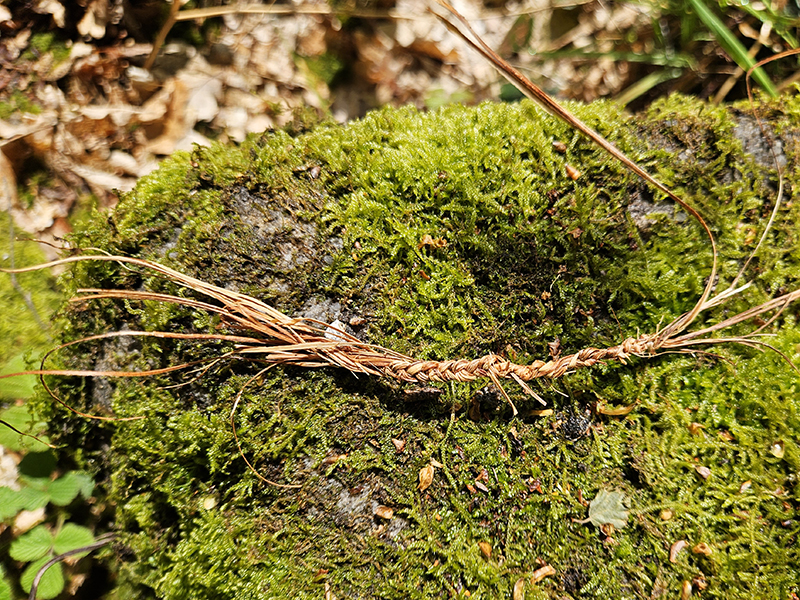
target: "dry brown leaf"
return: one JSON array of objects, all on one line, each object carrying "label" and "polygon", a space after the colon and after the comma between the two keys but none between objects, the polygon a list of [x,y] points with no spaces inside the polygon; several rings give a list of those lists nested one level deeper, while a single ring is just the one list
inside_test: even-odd
[{"label": "dry brown leaf", "polygon": [[65,24],[65,7],[57,0],[38,0],[33,6],[34,12],[45,15],[46,14],[50,14],[57,27],[64,28]]},{"label": "dry brown leaf", "polygon": [[516,582],[513,588],[512,596],[512,600],[524,600],[525,596],[525,579],[520,577]]},{"label": "dry brown leaf", "polygon": [[709,467],[700,465],[695,466],[696,473],[703,479],[706,480],[710,477],[711,471]]},{"label": "dry brown leaf", "polygon": [[545,417],[553,415],[554,413],[553,409],[534,409],[529,412],[529,415],[532,416]]},{"label": "dry brown leaf", "polygon": [[712,549],[706,542],[702,542],[695,545],[692,549],[692,553],[697,554],[701,554],[705,556],[710,556],[714,553]]},{"label": "dry brown leaf", "polygon": [[691,434],[694,435],[698,435],[702,433],[702,429],[704,429],[704,425],[701,424],[696,422],[692,422],[688,427]]},{"label": "dry brown leaf", "polygon": [[422,468],[419,473],[419,481],[418,488],[420,491],[424,491],[432,484],[435,470],[433,464],[429,464]]},{"label": "dry brown leaf", "polygon": [[421,249],[426,246],[429,246],[433,248],[443,248],[447,246],[447,241],[443,238],[439,237],[434,239],[430,234],[425,234],[420,241],[418,245],[418,249]]},{"label": "dry brown leaf", "polygon": [[670,562],[675,563],[677,562],[677,557],[680,552],[688,546],[688,542],[685,540],[679,540],[671,545],[669,554],[669,558]]},{"label": "dry brown leaf", "polygon": [[4,212],[8,211],[17,204],[16,177],[14,170],[10,162],[3,151],[0,151],[0,211]]},{"label": "dry brown leaf", "polygon": [[492,552],[492,546],[488,542],[482,541],[478,543],[481,552],[487,559],[491,558]]},{"label": "dry brown leaf", "polygon": [[550,565],[546,565],[534,571],[530,581],[535,584],[541,581],[545,578],[556,574],[555,568]]},{"label": "dry brown leaf", "polygon": [[95,39],[99,39],[104,37],[106,32],[106,26],[108,15],[108,0],[91,0],[86,8],[84,16],[77,26],[78,32],[85,37],[89,36]]},{"label": "dry brown leaf", "polygon": [[394,512],[392,508],[385,506],[381,505],[375,508],[374,514],[379,517],[387,520],[391,520],[394,516]]},{"label": "dry brown leaf", "polygon": [[781,440],[777,440],[771,445],[770,449],[770,453],[778,459],[782,459],[784,455],[785,451],[785,443]]},{"label": "dry brown leaf", "polygon": [[570,179],[575,180],[579,179],[582,175],[581,171],[569,164],[565,164],[565,169],[567,174]]},{"label": "dry brown leaf", "polygon": [[681,589],[681,594],[680,596],[681,600],[689,600],[692,594],[693,588],[692,583],[686,579],[682,584]]}]

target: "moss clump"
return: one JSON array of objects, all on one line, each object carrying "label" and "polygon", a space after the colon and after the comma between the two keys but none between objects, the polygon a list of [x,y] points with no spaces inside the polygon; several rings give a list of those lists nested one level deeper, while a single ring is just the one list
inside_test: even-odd
[{"label": "moss clump", "polygon": [[[30,311],[35,310],[40,319],[47,320],[58,305],[61,297],[55,286],[55,278],[48,272],[18,274],[14,279],[6,275],[0,278],[0,305],[3,309],[0,313],[0,340],[4,341],[0,349],[0,374],[11,373],[25,369],[28,362],[50,348],[52,340],[44,322],[38,323]],[[35,245],[29,242],[14,241],[14,230],[10,228],[10,223],[5,222],[6,235],[0,237],[0,255],[7,266],[13,261],[16,266],[44,261],[44,256]],[[0,397],[8,400],[26,397],[32,393],[35,377],[0,380]]]},{"label": "moss clump", "polygon": [[[480,383],[419,390],[333,370],[271,369],[245,389],[236,420],[241,450],[262,476],[284,487],[261,482],[240,457],[228,418],[237,394],[261,366],[238,362],[216,364],[196,380],[187,375],[151,381],[70,380],[58,388],[75,408],[146,419],[109,425],[77,418],[43,400],[39,404],[79,463],[95,471],[108,500],[116,505],[121,544],[107,558],[117,574],[120,597],[320,597],[329,588],[337,597],[509,597],[516,582],[548,562],[557,574],[527,588],[527,598],[677,597],[683,581],[695,581],[709,598],[784,598],[799,591],[798,377],[775,355],[725,348],[720,355],[672,356],[579,372],[538,388],[555,409],[548,417],[512,389],[522,415],[514,419],[497,391]],[[287,313],[344,322],[363,338],[418,357],[443,358],[499,352],[521,362],[546,355],[555,338],[565,353],[653,329],[693,306],[710,267],[710,251],[699,227],[652,198],[649,191],[576,134],[526,104],[453,107],[425,115],[409,109],[379,111],[345,127],[324,123],[305,133],[271,133],[234,148],[217,146],[173,157],[122,200],[112,217],[90,221],[76,243],[157,260],[210,282],[260,297]],[[753,245],[772,200],[773,173],[744,154],[734,112],[675,97],[633,122],[607,104],[573,107],[581,116],[701,207],[721,240],[721,276],[730,280]],[[180,331],[216,331],[214,319],[180,307],[99,301],[66,313],[62,325],[67,339],[123,327]],[[76,366],[110,369],[152,368],[221,355],[225,346],[138,339],[85,344],[62,360]],[[760,302],[798,280],[797,203],[787,202],[755,270],[763,277],[730,310]],[[109,265],[81,263],[65,278],[67,286],[141,288],[188,295],[154,276]],[[615,532],[576,522],[587,517],[586,503],[602,489],[623,491],[631,507],[628,527]],[[789,356],[797,356],[796,308],[784,312],[774,345]],[[790,133],[798,124],[795,100],[769,105],[774,126]],[[637,406],[626,418],[604,417],[593,409],[597,402]],[[432,459],[438,464],[432,485],[420,493],[416,476]],[[671,563],[669,546],[682,539],[711,553],[683,552]],[[584,173],[575,182],[566,175],[567,163]],[[553,140],[567,144],[565,155],[553,150]],[[786,160],[796,165],[795,149],[787,146]]]}]

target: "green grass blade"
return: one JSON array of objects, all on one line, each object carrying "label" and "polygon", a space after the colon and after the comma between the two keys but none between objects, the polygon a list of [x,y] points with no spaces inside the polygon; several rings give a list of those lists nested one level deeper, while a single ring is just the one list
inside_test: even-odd
[{"label": "green grass blade", "polygon": [[614,99],[619,103],[624,106],[646,93],[654,87],[666,81],[680,77],[682,70],[675,68],[670,68],[652,73],[639,80],[618,94]]},{"label": "green grass blade", "polygon": [[[720,45],[739,66],[746,71],[755,65],[755,61],[748,53],[746,49],[738,39],[710,9],[703,0],[688,0],[688,2],[699,18],[714,36]],[[777,97],[778,93],[773,84],[762,69],[758,68],[753,71],[753,77],[762,88],[771,96]]]}]

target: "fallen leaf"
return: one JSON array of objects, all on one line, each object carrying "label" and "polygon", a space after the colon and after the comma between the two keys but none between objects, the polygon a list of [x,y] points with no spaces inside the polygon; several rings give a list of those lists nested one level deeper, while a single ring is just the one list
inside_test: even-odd
[{"label": "fallen leaf", "polygon": [[687,600],[691,597],[693,588],[691,582],[687,580],[688,581],[683,581],[681,590],[681,594],[680,596],[681,600]]},{"label": "fallen leaf", "polygon": [[694,554],[701,554],[706,556],[710,556],[714,553],[710,546],[705,542],[701,542],[696,545],[691,549]]},{"label": "fallen leaf", "polygon": [[421,491],[425,491],[432,483],[434,475],[434,467],[431,463],[419,470],[419,482],[418,489]]},{"label": "fallen leaf", "polygon": [[572,180],[576,180],[580,178],[582,174],[579,170],[572,166],[566,163],[565,168],[567,174]]},{"label": "fallen leaf", "polygon": [[539,582],[545,578],[556,574],[555,568],[550,565],[546,565],[534,571],[530,581],[534,584]]},{"label": "fallen leaf", "polygon": [[783,458],[785,451],[785,443],[781,440],[777,440],[771,445],[770,449],[770,453],[774,456],[779,459]]},{"label": "fallen leaf", "polygon": [[41,14],[50,14],[57,27],[64,28],[65,24],[65,6],[56,0],[40,0],[32,6],[34,12]]},{"label": "fallen leaf", "polygon": [[491,558],[492,550],[492,546],[487,542],[483,541],[478,544],[480,549],[482,553],[487,559]]},{"label": "fallen leaf", "polygon": [[78,24],[77,29],[81,36],[89,36],[95,39],[99,39],[105,36],[106,30],[106,23],[108,15],[108,0],[92,0],[86,8],[84,16]]},{"label": "fallen leaf", "polygon": [[694,435],[699,435],[704,427],[702,424],[696,422],[692,422],[688,427],[691,434]]},{"label": "fallen leaf", "polygon": [[553,409],[535,409],[530,411],[529,415],[532,416],[545,417],[550,416],[554,413]]},{"label": "fallen leaf", "polygon": [[0,210],[5,212],[8,211],[17,204],[16,176],[13,168],[10,162],[4,153],[0,150]]},{"label": "fallen leaf", "polygon": [[513,588],[512,600],[524,600],[525,594],[525,579],[523,578],[518,579]]},{"label": "fallen leaf", "polygon": [[398,453],[402,453],[406,445],[406,441],[404,440],[392,438],[391,440],[397,452]]},{"label": "fallen leaf", "polygon": [[628,511],[624,505],[625,495],[619,491],[614,491],[610,492],[604,489],[600,489],[589,505],[589,519],[594,526],[601,527],[606,524],[610,524],[616,529],[620,529],[626,527],[628,516]]},{"label": "fallen leaf", "polygon": [[375,508],[374,514],[379,517],[387,520],[391,520],[393,518],[394,512],[392,508],[385,506],[381,505]]},{"label": "fallen leaf", "polygon": [[16,516],[12,528],[12,532],[14,536],[18,536],[23,533],[28,531],[46,519],[45,507],[41,507],[34,510],[21,510]]},{"label": "fallen leaf", "polygon": [[708,588],[708,583],[703,573],[700,573],[697,577],[693,578],[692,581],[693,586],[697,587],[698,590],[702,591]]},{"label": "fallen leaf", "polygon": [[688,542],[684,540],[678,540],[670,546],[669,558],[670,562],[675,563],[677,562],[677,556],[682,550],[688,546]]},{"label": "fallen leaf", "polygon": [[695,466],[696,473],[703,479],[706,480],[710,477],[711,471],[709,467],[700,465]]}]

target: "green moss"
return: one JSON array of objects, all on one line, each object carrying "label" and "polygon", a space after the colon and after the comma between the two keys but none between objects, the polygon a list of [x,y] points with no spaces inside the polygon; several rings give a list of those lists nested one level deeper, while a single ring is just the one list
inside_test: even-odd
[{"label": "green moss", "polygon": [[20,57],[21,60],[38,60],[43,55],[48,52],[53,52],[54,64],[59,64],[69,57],[71,50],[61,41],[57,41],[54,32],[46,32],[32,35],[27,48]]},{"label": "green moss", "polygon": [[[0,374],[13,372],[26,368],[26,359],[33,359],[52,346],[52,339],[45,323],[37,323],[31,312],[31,306],[45,322],[58,306],[61,298],[51,274],[42,272],[17,274],[14,279],[8,276],[0,277],[0,305],[3,309],[0,313],[0,339],[4,340],[0,348]],[[0,235],[0,252],[4,266],[10,265],[12,257],[16,265],[34,264],[45,259],[35,242],[13,241],[16,233],[6,218],[5,235]],[[18,380],[0,380],[0,398],[16,398],[22,391],[30,389],[28,385],[20,385]]]},{"label": "green moss", "polygon": [[25,113],[38,114],[41,112],[41,108],[35,104],[20,90],[13,90],[6,101],[0,102],[0,119],[6,119],[15,113],[20,112]]},{"label": "green moss", "polygon": [[[537,386],[555,413],[538,417],[536,404],[508,385],[521,414],[515,419],[497,391],[479,382],[414,392],[396,384],[334,370],[272,369],[245,388],[235,419],[241,451],[261,476],[292,489],[265,483],[246,467],[228,420],[238,393],[261,366],[237,362],[215,364],[197,380],[188,375],[149,381],[70,380],[58,389],[72,407],[146,419],[101,425],[39,403],[78,462],[94,470],[108,499],[116,504],[121,546],[110,562],[119,575],[120,597],[321,597],[328,588],[338,597],[425,598],[443,596],[510,597],[514,584],[547,562],[557,574],[527,588],[529,598],[678,596],[682,581],[705,576],[708,598],[785,598],[800,591],[797,377],[778,356],[723,347],[719,355],[671,356],[597,368]],[[411,109],[378,111],[344,128],[330,123],[252,138],[240,147],[215,147],[173,157],[139,183],[109,219],[93,218],[75,243],[158,260],[208,281],[261,297],[285,312],[347,322],[365,339],[423,358],[470,357],[493,351],[523,362],[548,355],[548,343],[558,338],[564,353],[654,330],[694,305],[710,270],[711,254],[701,229],[661,204],[641,228],[633,217],[653,207],[649,190],[566,127],[526,104],[456,107],[421,114]],[[722,282],[730,281],[755,242],[773,201],[774,175],[743,153],[732,118],[737,112],[675,97],[634,122],[609,105],[573,106],[577,113],[701,208],[719,239]],[[123,327],[183,331],[219,331],[214,319],[174,305],[102,302],[80,307],[61,325],[67,339]],[[222,355],[225,345],[138,339],[85,343],[61,359],[72,366],[129,369],[153,368]],[[716,320],[796,285],[800,260],[796,235],[799,205],[789,200],[754,270],[762,278]],[[189,294],[150,274],[83,262],[66,277],[68,287],[117,287]],[[582,521],[599,489],[621,489],[631,505],[629,525],[609,536]],[[790,357],[798,357],[797,309],[788,308],[771,343]],[[799,126],[795,99],[767,106],[775,127],[789,133]],[[685,550],[671,563],[668,549],[679,539],[711,547],[710,557]],[[605,417],[593,410],[597,401],[636,408],[625,418]],[[417,489],[418,472],[433,460],[442,465],[424,493]],[[787,187],[795,186],[796,149],[787,145]],[[395,510],[390,521],[374,514],[381,504]],[[567,163],[583,171],[576,181],[566,176]],[[565,155],[553,150],[553,140],[567,144]]]}]

